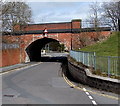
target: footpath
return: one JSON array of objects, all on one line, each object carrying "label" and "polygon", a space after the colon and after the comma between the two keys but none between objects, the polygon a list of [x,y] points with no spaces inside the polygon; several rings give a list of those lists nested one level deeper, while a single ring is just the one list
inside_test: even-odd
[{"label": "footpath", "polygon": [[[23,68],[24,67],[31,66],[35,64],[37,64],[35,65],[39,64],[39,62],[29,62],[25,63],[22,63],[9,66],[1,67],[0,68],[0,73],[2,73],[16,69]],[[42,53],[42,56],[48,56],[44,53]]]},{"label": "footpath", "polygon": [[16,69],[17,69],[28,66],[35,64],[37,62],[29,62],[27,63],[22,63],[9,66],[3,67],[0,68],[0,73],[6,72],[9,71]]}]

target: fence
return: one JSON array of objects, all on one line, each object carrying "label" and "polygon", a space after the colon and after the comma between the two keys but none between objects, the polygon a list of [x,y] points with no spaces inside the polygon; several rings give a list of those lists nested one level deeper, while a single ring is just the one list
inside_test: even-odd
[{"label": "fence", "polygon": [[112,75],[116,76],[120,76],[120,70],[118,68],[119,65],[118,65],[120,58],[120,57],[114,56],[97,56],[96,57],[95,52],[90,52],[76,51],[72,51],[71,49],[70,54],[70,56],[74,58],[76,61],[81,62],[86,65],[92,67],[94,67],[95,70],[98,70],[102,72],[103,73],[107,74],[108,76]]}]

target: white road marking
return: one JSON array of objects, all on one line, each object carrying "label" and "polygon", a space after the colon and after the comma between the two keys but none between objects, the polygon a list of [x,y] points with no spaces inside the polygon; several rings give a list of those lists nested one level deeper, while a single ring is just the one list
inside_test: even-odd
[{"label": "white road marking", "polygon": [[94,105],[98,105],[97,104],[93,99],[92,102]]},{"label": "white road marking", "polygon": [[87,91],[86,88],[83,88],[84,91]]},{"label": "white road marking", "polygon": [[91,99],[93,99],[92,96],[87,96]]},{"label": "white road marking", "polygon": [[[110,95],[100,94],[96,92],[93,92],[94,91],[86,90],[86,88],[81,88],[77,86],[68,80],[67,77],[65,77],[65,75],[63,74],[63,77],[67,84],[68,83],[70,86],[73,86],[74,88],[81,90],[81,91],[85,91],[86,95],[89,96],[90,95],[90,93],[99,95],[99,96],[103,96],[103,97],[111,98],[116,100],[120,100],[119,98],[113,96],[110,96]],[[91,100],[94,105],[97,105],[96,101],[94,99],[93,100]],[[89,93],[89,92],[91,92]]]},{"label": "white road marking", "polygon": [[84,92],[88,95],[90,95],[89,92]]},{"label": "white road marking", "polygon": [[97,105],[98,104],[94,101],[92,96],[90,96],[89,91],[88,93],[86,88],[83,88],[83,90],[86,94],[90,100],[92,100],[93,105]]}]

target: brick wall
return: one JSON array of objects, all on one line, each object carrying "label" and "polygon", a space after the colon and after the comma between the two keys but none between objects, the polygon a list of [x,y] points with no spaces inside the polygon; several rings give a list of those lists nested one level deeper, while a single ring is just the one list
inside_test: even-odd
[{"label": "brick wall", "polygon": [[85,41],[85,38],[88,42],[87,46],[89,43],[89,45],[94,43],[97,41],[94,41],[94,39],[99,38],[100,39],[104,38],[104,39],[108,37],[109,37],[109,36],[111,32],[109,31],[102,31],[100,32],[88,32],[74,33],[72,35],[72,48],[75,49],[81,48],[82,46],[81,47],[82,43],[81,44],[80,40],[82,37]]},{"label": "brick wall", "polygon": [[72,29],[81,28],[81,20],[72,20],[72,24],[71,22],[72,26],[71,24],[72,28]]},{"label": "brick wall", "polygon": [[14,49],[6,49],[2,50],[1,54],[2,58],[0,58],[1,63],[0,66],[1,67],[12,65],[20,63],[20,49],[16,48]]},{"label": "brick wall", "polygon": [[53,24],[40,24],[34,25],[36,24],[26,26],[22,26],[22,30],[28,31],[39,30],[44,30],[45,28],[50,29],[71,29],[71,23],[61,23],[57,24],[59,23],[55,23]]},{"label": "brick wall", "polygon": [[[21,25],[21,30],[26,31],[40,30],[44,30],[46,27],[48,30],[53,29],[66,29],[77,28],[81,28],[81,20],[72,20],[72,22],[57,23],[53,23],[39,24],[30,24],[22,26]],[[20,26],[19,25],[15,25],[17,26],[14,26],[14,30],[19,31],[20,30]]]}]

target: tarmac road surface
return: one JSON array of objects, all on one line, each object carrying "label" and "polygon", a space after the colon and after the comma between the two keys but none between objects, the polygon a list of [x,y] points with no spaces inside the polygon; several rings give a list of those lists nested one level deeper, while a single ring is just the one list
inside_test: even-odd
[{"label": "tarmac road surface", "polygon": [[9,72],[5,74],[2,75],[2,103],[5,104],[91,104],[95,105],[104,103],[107,104],[117,104],[118,102],[118,100],[114,100],[110,98],[108,98],[90,93],[88,93],[92,95],[88,95],[85,91],[85,89],[83,90],[79,90],[72,87],[68,84],[62,76],[61,71],[61,62],[39,62],[39,64],[31,67],[32,66],[29,66],[26,68],[15,71]]}]

